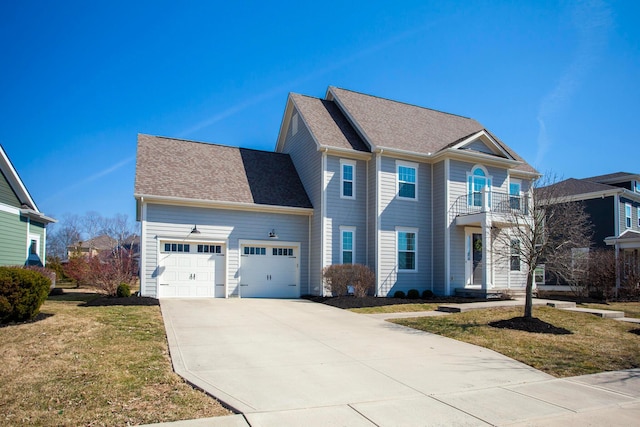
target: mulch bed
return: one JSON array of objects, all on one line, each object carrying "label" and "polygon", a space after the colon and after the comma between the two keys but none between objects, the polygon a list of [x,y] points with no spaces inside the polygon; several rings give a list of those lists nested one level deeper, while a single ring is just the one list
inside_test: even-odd
[{"label": "mulch bed", "polygon": [[517,330],[536,333],[561,335],[572,334],[572,332],[566,329],[554,326],[537,318],[514,317],[514,318],[492,322],[488,325],[496,328]]},{"label": "mulch bed", "polygon": [[406,304],[439,303],[465,303],[487,301],[483,299],[478,299],[454,297],[423,299],[407,299],[367,296],[367,297],[358,298],[351,296],[329,297],[307,296],[302,297],[314,302],[321,303],[339,308],[345,309],[369,307],[376,307],[389,305]]},{"label": "mulch bed", "polygon": [[159,305],[159,301],[155,298],[134,296],[128,297],[122,297],[102,296],[86,302],[83,306],[149,306],[155,306]]}]

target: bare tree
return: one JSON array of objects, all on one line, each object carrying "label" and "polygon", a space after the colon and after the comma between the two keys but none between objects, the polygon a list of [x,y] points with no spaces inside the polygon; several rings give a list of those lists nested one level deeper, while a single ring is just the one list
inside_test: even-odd
[{"label": "bare tree", "polygon": [[61,220],[57,223],[51,224],[47,226],[47,256],[61,260],[65,259],[67,256],[67,247],[78,241],[82,238],[81,219],[76,215],[65,214]]},{"label": "bare tree", "polygon": [[544,264],[546,272],[556,275],[563,283],[572,284],[582,280],[586,277],[588,264],[588,250],[591,246],[592,226],[589,215],[585,211],[583,204],[567,197],[566,189],[556,178],[554,174],[535,180],[533,191],[534,202],[530,209],[511,209],[504,221],[508,226],[495,236],[496,259],[502,259],[509,263],[522,263],[526,276],[526,294],[524,312],[524,318],[528,319],[532,318],[534,272],[539,265]]}]

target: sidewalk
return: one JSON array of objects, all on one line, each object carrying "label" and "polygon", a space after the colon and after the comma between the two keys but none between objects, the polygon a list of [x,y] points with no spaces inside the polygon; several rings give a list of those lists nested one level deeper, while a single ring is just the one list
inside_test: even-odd
[{"label": "sidewalk", "polygon": [[[240,411],[242,415],[159,424],[173,427],[224,426],[320,426],[333,425],[366,426],[467,425],[532,426],[637,425],[640,418],[640,369],[558,379],[489,350],[385,322],[380,315],[362,315],[300,300],[178,300],[161,302],[174,369],[187,380]],[[514,304],[510,301],[497,301],[490,304]],[[402,317],[422,315],[409,312]],[[386,317],[401,317],[399,312]]]}]

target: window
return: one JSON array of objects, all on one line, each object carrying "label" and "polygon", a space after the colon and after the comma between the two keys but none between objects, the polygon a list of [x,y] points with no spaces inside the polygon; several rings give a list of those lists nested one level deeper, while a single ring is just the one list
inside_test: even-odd
[{"label": "window", "polygon": [[537,285],[544,285],[545,281],[545,265],[543,264],[537,266],[534,271],[534,283]]},{"label": "window", "polygon": [[162,252],[174,252],[189,253],[190,251],[190,244],[174,243],[165,243],[164,246],[164,251]]},{"label": "window", "polygon": [[521,210],[521,181],[511,180],[509,187],[509,198],[510,208],[516,210]]},{"label": "window", "polygon": [[220,254],[221,252],[221,245],[208,245],[198,244],[197,247],[197,252],[200,253],[209,253]]},{"label": "window", "polygon": [[341,197],[346,198],[355,199],[355,168],[356,166],[355,162],[344,160],[340,160],[341,168]]},{"label": "window", "polygon": [[30,245],[29,250],[30,255],[37,255],[38,253],[38,242],[35,238],[30,241]]},{"label": "window", "polygon": [[640,193],[640,181],[636,180],[634,183],[633,188],[636,193]]},{"label": "window", "polygon": [[631,228],[632,224],[632,216],[631,205],[629,204],[625,204],[625,222],[626,228]]},{"label": "window", "polygon": [[413,231],[405,231],[399,230],[397,233],[397,245],[398,251],[397,255],[398,271],[417,271],[416,259],[417,237],[417,233]]},{"label": "window", "polygon": [[640,207],[638,207],[637,210],[637,224],[640,229]]},{"label": "window", "polygon": [[275,256],[293,256],[293,248],[273,248],[272,251],[272,255]]},{"label": "window", "polygon": [[417,200],[417,165],[413,164],[397,162],[397,194],[399,198]]},{"label": "window", "polygon": [[354,252],[355,230],[354,228],[340,227],[341,237],[341,264],[353,264],[354,260]]},{"label": "window", "polygon": [[512,271],[521,271],[520,248],[520,241],[517,239],[511,239],[511,246],[510,269]]},{"label": "window", "polygon": [[[471,206],[483,207],[482,196],[482,190],[486,187],[490,194],[491,190],[491,178],[484,169],[482,166],[476,166],[468,176],[468,205]],[[489,197],[489,207],[491,202],[491,197]]]},{"label": "window", "polygon": [[266,255],[266,248],[262,247],[249,247],[245,246],[244,249],[244,255]]}]

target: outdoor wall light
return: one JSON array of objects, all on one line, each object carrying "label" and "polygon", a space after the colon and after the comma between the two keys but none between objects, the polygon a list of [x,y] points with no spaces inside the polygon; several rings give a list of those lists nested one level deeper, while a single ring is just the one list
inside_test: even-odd
[{"label": "outdoor wall light", "polygon": [[191,234],[199,234],[202,233],[198,230],[196,225],[195,224],[190,233]]},{"label": "outdoor wall light", "polygon": [[269,238],[277,239],[278,237],[275,231],[275,229],[272,229],[269,233]]}]

